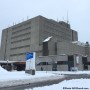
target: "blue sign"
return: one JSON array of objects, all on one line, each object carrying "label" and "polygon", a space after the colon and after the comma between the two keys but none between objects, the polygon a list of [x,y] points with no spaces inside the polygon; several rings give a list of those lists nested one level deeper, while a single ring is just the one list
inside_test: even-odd
[{"label": "blue sign", "polygon": [[26,60],[34,58],[33,57],[33,53],[31,53],[27,52],[26,55]]}]

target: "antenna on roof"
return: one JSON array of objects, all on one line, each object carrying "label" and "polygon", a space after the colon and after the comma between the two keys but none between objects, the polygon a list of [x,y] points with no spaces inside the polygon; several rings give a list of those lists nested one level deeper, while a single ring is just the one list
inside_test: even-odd
[{"label": "antenna on roof", "polygon": [[64,18],[63,16],[63,20],[64,22]]},{"label": "antenna on roof", "polygon": [[14,21],[13,24],[14,26]]},{"label": "antenna on roof", "polygon": [[69,24],[70,24],[68,16],[68,9],[67,12],[67,28],[70,28]]},{"label": "antenna on roof", "polygon": [[57,17],[57,21],[58,23],[58,19]]},{"label": "antenna on roof", "polygon": [[16,22],[13,22],[13,25],[16,25]]},{"label": "antenna on roof", "polygon": [[67,25],[69,23],[68,16],[68,9],[67,12]]},{"label": "antenna on roof", "polygon": [[63,16],[62,18],[63,20],[61,21],[65,21]]},{"label": "antenna on roof", "polygon": [[24,18],[21,20],[24,21]]},{"label": "antenna on roof", "polygon": [[27,16],[27,21],[29,18],[29,16]]}]

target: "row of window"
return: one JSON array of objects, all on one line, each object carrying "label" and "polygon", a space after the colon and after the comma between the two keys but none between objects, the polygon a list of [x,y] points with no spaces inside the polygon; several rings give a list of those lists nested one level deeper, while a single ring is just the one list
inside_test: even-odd
[{"label": "row of window", "polygon": [[27,26],[31,24],[31,21],[24,23],[23,26]]},{"label": "row of window", "polygon": [[22,55],[26,55],[27,52],[23,52],[23,53],[12,54],[10,55],[11,57],[16,56]]},{"label": "row of window", "polygon": [[15,36],[11,37],[11,39],[15,39],[26,35],[30,35],[31,32],[29,32]]},{"label": "row of window", "polygon": [[71,36],[71,30],[69,30],[59,27],[61,28],[58,27],[54,28],[56,27],[47,26],[43,25],[45,26],[43,32],[49,32],[59,35],[65,34],[63,35]]},{"label": "row of window", "polygon": [[48,31],[49,32],[45,31],[47,32],[43,32],[45,33],[40,35],[45,36],[53,36],[59,38],[57,39],[62,39],[69,40],[70,42],[71,38],[71,37],[67,35],[63,34],[63,36],[61,33],[61,35],[53,33],[52,31],[52,33]]},{"label": "row of window", "polygon": [[12,41],[11,44],[12,44],[24,41],[29,40],[30,40],[30,36],[29,38],[22,39],[20,40]]},{"label": "row of window", "polygon": [[26,46],[22,46],[11,48],[9,49],[12,50],[23,48],[30,47],[30,45],[24,45]]},{"label": "row of window", "polygon": [[59,24],[53,20],[53,21],[49,19],[48,21],[46,18],[45,25],[49,26],[58,27],[59,27]]},{"label": "row of window", "polygon": [[60,23],[53,20],[52,20],[48,19],[50,20],[47,19],[44,24],[47,26],[51,26],[50,27],[52,26],[53,28],[57,27],[58,28],[63,28],[64,30],[68,30],[69,31],[70,29],[71,28],[68,29],[68,28],[64,26],[59,24]]},{"label": "row of window", "polygon": [[31,29],[31,27],[27,27],[27,28],[22,29],[12,32],[12,35],[19,33],[23,31],[25,31],[26,33],[26,31]]},{"label": "row of window", "polygon": [[12,28],[12,30],[16,30],[22,28],[24,26],[32,24],[31,23],[31,21],[25,23],[21,22],[23,23],[16,25]]},{"label": "row of window", "polygon": [[55,33],[57,31],[59,34],[59,31],[64,33],[71,34],[71,30],[67,28],[63,27],[57,23],[55,22],[49,21],[47,20],[44,24],[44,28],[47,28],[45,29],[51,31]]}]

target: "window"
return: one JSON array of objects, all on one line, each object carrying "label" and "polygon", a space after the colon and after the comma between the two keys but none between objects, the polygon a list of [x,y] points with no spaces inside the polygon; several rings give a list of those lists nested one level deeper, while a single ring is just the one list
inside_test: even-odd
[{"label": "window", "polygon": [[51,65],[51,63],[49,62],[41,62],[36,65]]},{"label": "window", "polygon": [[21,29],[16,31],[16,30],[12,32],[12,35],[19,33],[23,31],[24,32],[25,31],[26,33],[26,30],[30,30],[32,28],[30,27],[26,27],[28,28]]},{"label": "window", "polygon": [[11,50],[23,48],[28,47],[30,47],[30,45],[26,45],[24,46],[16,47],[9,49]]},{"label": "window", "polygon": [[11,44],[20,42],[28,40],[30,40],[30,36],[29,38],[21,39],[23,40],[12,41]]},{"label": "window", "polygon": [[19,35],[11,37],[11,39],[13,39],[21,37],[26,35],[30,35],[30,32],[26,33]]}]

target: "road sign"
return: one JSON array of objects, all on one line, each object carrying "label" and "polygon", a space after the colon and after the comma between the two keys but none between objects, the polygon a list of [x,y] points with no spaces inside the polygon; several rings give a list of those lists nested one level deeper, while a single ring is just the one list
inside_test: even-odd
[{"label": "road sign", "polygon": [[26,55],[26,60],[32,59],[33,57],[33,52],[31,53],[27,52]]},{"label": "road sign", "polygon": [[36,56],[35,52],[27,52],[26,55],[26,70],[31,70],[31,69],[35,70],[35,62]]}]

